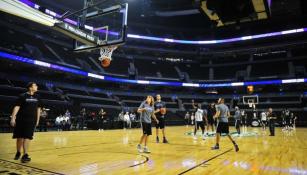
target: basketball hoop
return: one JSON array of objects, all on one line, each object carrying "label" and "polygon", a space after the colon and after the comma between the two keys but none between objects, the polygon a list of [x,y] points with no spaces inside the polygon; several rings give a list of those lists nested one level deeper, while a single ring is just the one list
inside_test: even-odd
[{"label": "basketball hoop", "polygon": [[100,58],[99,56],[98,60],[101,61],[101,65],[104,67],[108,67],[109,66],[111,61],[112,61],[112,54],[114,50],[118,48],[118,45],[113,45],[111,46],[105,46],[100,48]]},{"label": "basketball hoop", "polygon": [[111,62],[112,58],[112,54],[114,50],[118,48],[118,45],[114,45],[112,46],[105,46],[100,48],[100,58],[99,56],[98,60],[103,61],[105,59],[109,59]]},{"label": "basketball hoop", "polygon": [[250,109],[251,108],[255,108],[255,103],[254,99],[249,99],[248,98],[247,103]]}]

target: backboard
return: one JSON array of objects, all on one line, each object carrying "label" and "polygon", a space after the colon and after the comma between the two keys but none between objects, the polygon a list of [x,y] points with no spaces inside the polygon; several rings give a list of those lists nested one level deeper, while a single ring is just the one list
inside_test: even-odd
[{"label": "backboard", "polygon": [[[84,3],[82,8],[73,12],[66,12],[63,14],[59,14],[59,12],[53,12],[47,8],[49,7],[43,8],[38,4],[33,3],[29,1],[9,0],[0,0],[0,11],[1,11],[30,20],[58,31],[74,39],[74,46],[73,44],[74,51],[89,51],[94,49],[98,49],[102,47],[112,46],[116,47],[119,45],[124,43],[126,39],[128,4],[120,4],[119,1],[113,0],[82,0]],[[81,1],[75,1],[76,3]]]},{"label": "backboard", "polygon": [[243,104],[245,105],[249,105],[250,108],[254,107],[255,105],[259,103],[259,100],[258,95],[249,95],[247,96],[243,96]]},{"label": "backboard", "polygon": [[55,29],[73,38],[74,39],[74,43],[73,47],[75,52],[89,51],[103,47],[123,44],[126,39],[127,20],[128,8],[128,4],[116,4],[115,1],[102,1],[84,0],[85,3],[84,8],[71,13],[69,13],[61,17],[59,22],[54,25]]}]

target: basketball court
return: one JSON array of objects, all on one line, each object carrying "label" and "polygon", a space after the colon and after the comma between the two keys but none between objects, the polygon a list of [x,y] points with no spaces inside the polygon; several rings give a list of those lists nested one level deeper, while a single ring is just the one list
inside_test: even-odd
[{"label": "basketball court", "polygon": [[208,137],[205,141],[201,139],[194,140],[190,134],[192,131],[192,127],[168,127],[167,130],[170,144],[155,143],[154,136],[150,137],[149,145],[152,153],[148,154],[142,154],[138,153],[136,147],[141,133],[140,129],[122,130],[109,130],[101,132],[95,131],[81,131],[36,133],[31,148],[31,156],[35,161],[28,164],[22,164],[18,161],[13,160],[15,152],[15,142],[11,138],[12,134],[1,134],[1,143],[7,144],[0,144],[1,156],[0,172],[7,174],[11,173],[20,174],[135,174],[247,174],[276,175],[286,174],[299,175],[307,173],[306,157],[307,141],[307,130],[304,128],[297,128],[296,131],[289,133],[277,129],[275,137],[268,137],[268,131],[264,132],[257,128],[248,128],[248,132],[243,134],[241,137],[237,137],[234,128],[229,129],[240,147],[240,152],[235,152],[232,145],[227,138],[222,137],[220,145],[221,149],[217,151],[209,149],[214,143],[215,138],[212,136]]},{"label": "basketball court", "polygon": [[[137,146],[142,132],[141,128],[133,129],[93,130],[60,132],[52,130],[48,132],[36,132],[30,146],[31,163],[23,163],[13,159],[16,152],[15,142],[12,138],[12,133],[0,133],[0,174],[16,175],[29,174],[37,175],[50,174],[88,175],[93,174],[148,174],[155,175],[182,174],[235,175],[307,175],[307,128],[295,128],[290,131],[284,131],[280,128],[276,128],[276,136],[270,138],[268,130],[264,131],[259,127],[261,123],[257,116],[264,109],[257,109],[261,102],[258,95],[249,94],[238,97],[241,105],[245,107],[246,111],[252,113],[251,124],[240,136],[234,127],[230,127],[230,134],[239,146],[240,150],[235,152],[233,145],[226,137],[222,136],[219,150],[210,150],[216,144],[215,132],[209,132],[205,140],[199,138],[194,140],[193,135],[194,126],[167,126],[166,131],[169,144],[155,143],[155,128],[152,128],[153,134],[149,139],[150,154],[137,152]],[[0,11],[36,23],[40,26],[69,38],[73,41],[72,46],[74,53],[88,54],[87,53],[95,54],[97,59],[103,68],[107,68],[112,62],[112,54],[126,43],[128,22],[128,4],[110,0],[95,1],[85,0],[83,8],[73,11],[53,12],[29,1],[9,0],[0,0]],[[106,78],[101,74],[80,71],[79,76],[84,76],[102,80],[117,81],[121,83],[132,82],[142,85],[149,85],[151,81],[124,79],[110,77]],[[24,59],[24,62],[32,62],[37,65],[72,73],[80,70],[61,67],[55,64],[36,60]],[[200,88],[201,84],[186,82],[176,82],[164,83],[159,80],[155,85],[164,85],[177,86],[181,88]],[[287,83],[305,83],[307,79],[301,78],[291,82],[284,82],[280,79],[280,84]],[[227,83],[223,85],[232,87],[247,85],[242,82]],[[112,99],[108,99],[112,110],[117,108],[112,106],[116,101]],[[247,36],[233,41],[250,40],[252,36]],[[158,40],[173,43],[173,39],[164,38]],[[173,105],[177,105],[172,97],[168,97]],[[132,99],[131,103],[139,104],[139,101]],[[111,90],[108,95],[104,98],[112,98]],[[130,35],[134,39],[140,37],[139,35]],[[154,41],[159,39],[153,37],[146,37]],[[87,103],[95,100],[95,94]],[[191,105],[189,97],[185,104]],[[210,16],[215,14],[210,11],[206,11]],[[210,87],[220,87],[217,83]],[[127,67],[118,67],[118,69],[127,69]],[[212,64],[212,60],[205,64]],[[226,43],[233,39],[227,39]],[[16,60],[22,60],[19,56]],[[218,96],[212,96],[211,100]],[[200,131],[196,135],[201,136]],[[258,7],[263,10],[264,6]],[[214,40],[215,44],[219,40]],[[251,56],[249,60],[253,61]],[[125,101],[129,103],[129,99]]]}]

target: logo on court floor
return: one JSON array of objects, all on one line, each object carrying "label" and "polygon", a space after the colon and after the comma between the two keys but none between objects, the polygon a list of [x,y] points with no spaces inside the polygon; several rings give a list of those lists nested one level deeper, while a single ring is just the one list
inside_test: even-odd
[{"label": "logo on court floor", "polygon": [[[253,131],[250,131],[242,133],[240,135],[236,132],[230,132],[230,135],[236,137],[248,137],[257,136],[258,134],[258,133]],[[213,132],[207,132],[209,133],[205,136],[210,137],[215,137],[215,133]],[[192,136],[194,135],[194,132],[192,131],[188,131],[190,132],[185,132],[185,135]],[[202,136],[201,132],[197,132],[196,135],[197,136]],[[226,134],[222,134],[222,136],[226,136]]]},{"label": "logo on court floor", "polygon": [[13,162],[0,159],[0,174],[4,173],[5,174],[9,174],[20,175],[25,174],[42,175],[51,175],[60,174],[62,173],[58,173],[50,171],[37,168],[20,164]]}]

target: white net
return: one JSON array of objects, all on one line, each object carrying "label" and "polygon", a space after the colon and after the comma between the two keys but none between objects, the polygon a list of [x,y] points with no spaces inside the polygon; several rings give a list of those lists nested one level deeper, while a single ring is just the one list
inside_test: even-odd
[{"label": "white net", "polygon": [[254,103],[248,103],[248,104],[251,109],[254,105]]},{"label": "white net", "polygon": [[255,105],[254,99],[248,99],[247,101],[250,108],[253,108]]},{"label": "white net", "polygon": [[112,45],[114,46],[105,46],[100,48],[100,57],[98,59],[101,61],[105,59],[113,60],[112,59],[112,54],[115,49],[117,49],[118,46],[116,45]]}]

